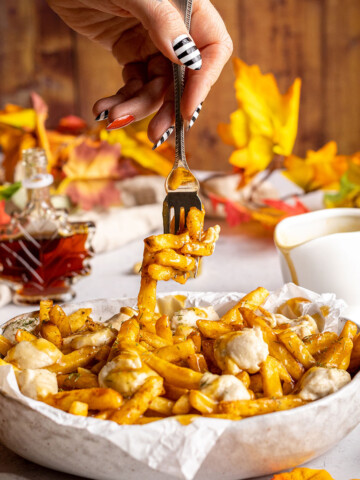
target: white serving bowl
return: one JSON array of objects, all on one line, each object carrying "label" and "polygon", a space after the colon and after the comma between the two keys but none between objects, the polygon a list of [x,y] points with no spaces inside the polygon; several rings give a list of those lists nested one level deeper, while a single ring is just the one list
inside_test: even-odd
[{"label": "white serving bowl", "polygon": [[[291,468],[308,461],[324,453],[347,435],[360,422],[360,374],[356,375],[350,383],[336,393],[296,409],[249,418],[239,421],[199,418],[188,426],[181,425],[175,420],[167,419],[143,426],[120,426],[114,423],[90,418],[76,417],[38,402],[32,401],[33,409],[20,399],[11,398],[1,388],[5,370],[9,375],[10,367],[0,367],[0,441],[6,446],[21,456],[43,466],[93,479],[156,480],[179,478],[202,480],[238,480],[272,473]],[[93,307],[93,319],[107,319],[119,311],[120,306],[134,304],[134,299],[102,300],[67,306],[67,314],[81,307]],[[226,310],[235,297],[230,294],[214,307],[218,310]],[[199,299],[198,303],[205,305],[209,294],[191,293],[192,297]],[[22,320],[25,316],[19,316],[7,323],[4,327]],[[194,461],[202,464],[194,477]],[[145,458],[141,458],[144,444],[146,445]]]},{"label": "white serving bowl", "polygon": [[338,208],[321,210],[286,218],[277,225],[274,234],[274,240],[279,252],[281,268],[284,282],[292,282],[308,289],[321,293],[334,292],[338,298],[345,300],[349,307],[345,315],[356,321],[360,314],[360,297],[359,293],[360,277],[360,255],[359,251],[360,239],[360,209],[350,208]]}]

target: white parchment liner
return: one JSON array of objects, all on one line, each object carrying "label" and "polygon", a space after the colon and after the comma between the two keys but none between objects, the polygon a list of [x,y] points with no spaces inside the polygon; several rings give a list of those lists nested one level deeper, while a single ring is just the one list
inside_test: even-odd
[{"label": "white parchment liner", "polygon": [[[197,419],[187,426],[182,425],[172,418],[145,425],[121,426],[109,421],[74,416],[22,395],[18,388],[13,369],[8,366],[0,366],[0,392],[8,397],[12,398],[51,419],[59,425],[70,426],[88,433],[96,441],[96,437],[102,437],[113,443],[133,458],[144,463],[156,471],[183,479],[190,480],[194,478],[201,465],[223,433],[233,422],[229,420],[202,418]],[[346,307],[345,301],[339,300],[332,294],[320,295],[290,283],[269,296],[264,306],[272,312],[285,301],[294,297],[304,297],[311,301],[311,304],[304,304],[303,314],[321,314],[321,306],[328,306],[328,314],[324,320],[324,330],[337,331],[341,314]],[[177,291],[170,294],[187,294],[187,306],[202,306],[213,305],[217,312],[221,315],[243,297],[242,293],[185,292]],[[105,321],[118,311],[121,306],[136,306],[136,298],[130,299],[109,299],[105,308],[104,301],[82,302],[81,307],[93,307],[92,319]],[[64,307],[67,313],[74,311],[81,305],[72,304]],[[9,332],[4,328],[5,336]]]}]

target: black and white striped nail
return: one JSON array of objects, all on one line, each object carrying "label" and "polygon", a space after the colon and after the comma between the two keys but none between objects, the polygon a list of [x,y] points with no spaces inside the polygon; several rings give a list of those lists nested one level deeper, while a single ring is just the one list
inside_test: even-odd
[{"label": "black and white striped nail", "polygon": [[183,64],[187,67],[194,70],[200,70],[202,65],[202,60],[200,52],[191,38],[185,34],[182,34],[175,39],[173,43],[173,48],[176,55],[179,60]]},{"label": "black and white striped nail", "polygon": [[108,112],[109,114],[108,110],[105,110],[99,114],[95,119],[95,121],[102,121],[108,119]]},{"label": "black and white striped nail", "polygon": [[152,150],[154,150],[160,146],[160,145],[166,141],[173,132],[174,130],[174,126],[172,126],[168,128],[157,142],[153,145]]},{"label": "black and white striped nail", "polygon": [[193,114],[187,126],[186,131],[189,131],[192,127],[197,119],[202,108],[203,102],[201,102],[196,109]]}]

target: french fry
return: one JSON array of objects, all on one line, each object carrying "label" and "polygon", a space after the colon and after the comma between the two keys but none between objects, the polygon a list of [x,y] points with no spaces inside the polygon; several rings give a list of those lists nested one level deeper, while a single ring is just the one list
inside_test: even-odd
[{"label": "french fry", "polygon": [[129,344],[138,342],[140,330],[140,326],[136,318],[131,318],[123,322],[117,335],[117,337],[111,348],[108,359],[110,361],[118,355],[119,355],[124,347],[124,344]]},{"label": "french fry", "polygon": [[315,360],[308,350],[306,346],[302,341],[298,335],[294,332],[290,330],[286,330],[279,334],[278,337],[285,347],[294,357],[297,360],[307,369],[308,369],[315,365]]},{"label": "french fry", "polygon": [[105,360],[100,360],[102,361],[98,361],[92,368],[91,366],[91,372],[96,375],[98,375],[100,371],[105,365],[108,362]]},{"label": "french fry", "polygon": [[173,343],[173,337],[168,316],[166,315],[162,315],[156,322],[155,326],[156,332],[157,335],[167,341],[169,345]]},{"label": "french fry", "polygon": [[90,308],[83,308],[85,309],[80,309],[67,316],[70,327],[71,333],[75,333],[82,329],[84,326],[92,311],[92,309]]},{"label": "french fry", "polygon": [[88,414],[88,405],[85,403],[78,401],[74,401],[71,405],[69,409],[69,413],[80,416],[87,416]]},{"label": "french fry", "polygon": [[72,334],[69,320],[62,308],[58,305],[54,305],[50,310],[49,315],[50,322],[56,325],[59,329],[62,337],[66,337]]},{"label": "french fry", "polygon": [[172,267],[160,265],[156,263],[149,265],[148,271],[151,278],[157,281],[168,281],[172,279],[176,281],[177,283],[184,284],[189,277],[189,274],[180,270],[175,269]]},{"label": "french fry", "polygon": [[199,332],[195,330],[189,334],[187,338],[191,340],[194,344],[196,354],[201,352],[202,342],[202,341],[200,333],[201,332]]},{"label": "french fry", "polygon": [[68,412],[73,402],[76,401],[88,404],[89,410],[98,410],[117,409],[122,405],[123,401],[121,394],[110,388],[90,388],[86,389],[82,389],[65,392],[61,392],[56,394],[51,394],[43,399],[44,402],[54,407]]},{"label": "french fry", "polygon": [[255,373],[257,374],[250,375],[250,383],[249,387],[255,394],[258,393],[263,393],[263,384],[262,377],[260,373]]},{"label": "french fry", "polygon": [[91,332],[95,332],[103,329],[104,327],[103,323],[95,322],[90,318],[88,317],[85,321],[85,323],[81,330],[81,332],[85,332],[87,331]]},{"label": "french fry", "polygon": [[169,342],[163,338],[153,333],[145,331],[146,330],[140,330],[140,334],[139,335],[140,339],[144,341],[155,348],[160,349],[164,347],[169,346]]},{"label": "french fry", "polygon": [[188,368],[179,367],[158,357],[150,352],[142,354],[142,360],[150,367],[163,377],[166,382],[182,388],[193,389],[199,389],[202,374],[194,371]]},{"label": "french fry", "polygon": [[109,420],[115,411],[114,409],[110,409],[106,410],[102,410],[92,415],[94,419],[95,418],[103,420]]},{"label": "french fry", "polygon": [[175,403],[172,411],[173,415],[182,415],[187,414],[191,411],[191,406],[189,397],[189,393],[185,393],[180,397],[179,398]]},{"label": "french fry", "polygon": [[40,302],[39,313],[40,327],[43,322],[46,322],[50,320],[49,312],[53,305],[53,301],[51,300],[41,300]]},{"label": "french fry", "polygon": [[181,248],[180,253],[185,254],[197,256],[210,256],[214,252],[215,244],[209,244],[211,243],[206,244],[201,242],[194,241],[190,241],[190,242],[186,244]]},{"label": "french fry", "polygon": [[246,295],[220,319],[226,323],[231,323],[235,321],[241,321],[242,319],[239,310],[240,307],[246,307],[252,310],[256,310],[258,306],[260,306],[265,300],[270,293],[264,288],[260,287],[255,290],[251,292]]},{"label": "french fry", "polygon": [[[156,253],[155,258],[155,262],[160,265],[167,267],[171,267],[179,271],[184,272],[188,272],[192,271],[195,267],[196,261],[195,259],[189,256],[179,254],[171,249],[165,249],[160,252]],[[152,276],[151,272],[148,273]]]},{"label": "french fry", "polygon": [[120,313],[122,313],[129,316],[130,318],[136,316],[138,312],[133,308],[125,306],[120,308]]},{"label": "french fry", "polygon": [[356,371],[360,369],[360,333],[354,337],[353,342],[353,348],[351,354],[350,362],[349,366],[349,370],[352,372]]},{"label": "french fry", "polygon": [[156,413],[160,414],[164,416],[169,416],[172,414],[172,410],[175,403],[174,401],[167,399],[163,397],[155,397],[151,402],[149,406],[149,410]]},{"label": "french fry", "polygon": [[15,371],[19,371],[18,367],[17,367],[14,365],[0,358],[0,366],[4,366],[11,365],[11,366],[14,370]]},{"label": "french fry", "polygon": [[345,324],[339,338],[349,338],[352,340],[355,336],[357,333],[358,328],[356,324],[353,322],[349,320],[345,322]]},{"label": "french fry", "polygon": [[198,240],[201,235],[204,222],[204,218],[205,212],[194,207],[192,207],[189,212],[186,219],[186,226],[190,236],[190,240]]},{"label": "french fry", "polygon": [[37,337],[31,333],[27,331],[22,329],[18,329],[16,332],[15,337],[16,342],[28,341],[31,342],[37,339]]},{"label": "french fry", "polygon": [[107,360],[111,350],[111,347],[108,345],[102,345],[99,350],[96,354],[94,358],[95,360],[100,361]]},{"label": "french fry", "polygon": [[147,378],[145,382],[126,403],[110,417],[110,420],[114,421],[119,424],[133,424],[143,415],[153,400],[163,392],[163,379],[157,376]]},{"label": "french fry", "polygon": [[226,333],[236,330],[232,325],[220,321],[198,320],[196,323],[202,335],[207,338],[216,339],[220,336]]},{"label": "french fry", "polygon": [[189,401],[191,406],[195,409],[202,413],[208,414],[215,413],[217,409],[217,403],[213,400],[201,392],[197,390],[191,390],[189,394]]},{"label": "french fry", "polygon": [[159,349],[154,352],[159,357],[169,362],[173,363],[177,363],[188,358],[188,356],[194,354],[195,350],[194,344],[191,339],[186,341],[172,345],[166,346]]},{"label": "french fry", "polygon": [[7,338],[2,335],[0,335],[0,354],[4,356],[6,356],[6,355],[8,351],[13,345]]},{"label": "french fry", "polygon": [[44,322],[41,324],[40,331],[42,337],[54,344],[57,348],[61,349],[63,342],[63,341],[59,328],[55,325],[50,322]]},{"label": "french fry", "polygon": [[168,385],[165,381],[164,383],[165,393],[164,395],[171,400],[177,401],[182,395],[186,394],[189,390],[169,384]]},{"label": "french fry", "polygon": [[322,333],[314,334],[304,338],[303,341],[311,355],[316,355],[322,352],[328,348],[332,343],[338,339],[337,333],[333,332],[324,332]]},{"label": "french fry", "polygon": [[81,374],[77,372],[72,372],[74,373],[62,375],[58,375],[57,378],[59,388],[66,390],[78,389],[93,388],[99,387],[98,379],[96,375],[92,373],[86,374]]},{"label": "french fry", "polygon": [[230,414],[236,416],[247,417],[275,412],[299,407],[307,403],[307,402],[294,395],[289,395],[276,399],[268,398],[264,398],[253,400],[241,400],[229,402],[220,402],[219,407],[220,413]]},{"label": "french fry", "polygon": [[[317,365],[322,366],[329,368],[338,368],[347,369],[349,365],[350,361],[351,353],[353,346],[352,339],[345,337],[339,339],[329,346],[327,350],[326,350],[316,357]],[[344,363],[345,358],[346,362]]]},{"label": "french fry", "polygon": [[176,250],[181,249],[184,245],[190,241],[190,236],[188,232],[179,235],[169,234],[164,234],[155,236],[151,236],[145,239],[145,244],[149,252],[156,252],[160,251],[164,249],[172,249]]},{"label": "french fry", "polygon": [[85,346],[66,355],[63,355],[59,361],[53,365],[47,367],[48,370],[57,374],[69,374],[77,371],[77,367],[85,367],[95,356],[99,350],[100,347]]},{"label": "french fry", "polygon": [[275,398],[283,396],[283,392],[279,374],[276,363],[272,357],[268,356],[266,360],[262,363],[260,368],[260,372],[262,379],[263,390],[266,397],[270,397]]},{"label": "french fry", "polygon": [[157,283],[154,279],[147,275],[142,274],[141,279],[140,290],[138,296],[138,306],[139,310],[138,321],[144,323],[150,322],[154,313],[156,304],[156,287]]},{"label": "french fry", "polygon": [[204,356],[205,355],[201,354],[193,353],[188,356],[187,361],[189,368],[197,372],[203,373],[209,370]]},{"label": "french fry", "polygon": [[283,344],[277,341],[273,341],[269,343],[269,351],[270,355],[274,357],[281,362],[294,380],[299,380],[303,374],[305,370],[303,366],[298,362],[284,346]]},{"label": "french fry", "polygon": [[250,376],[247,371],[243,371],[239,373],[236,376],[245,386],[248,390],[249,389],[251,380],[250,381]]},{"label": "french fry", "polygon": [[241,306],[239,310],[247,326],[253,328],[257,326],[262,330],[264,339],[268,344],[272,341],[276,341],[277,337],[275,333],[272,328],[268,325],[267,321],[263,318],[255,314],[251,308]]}]

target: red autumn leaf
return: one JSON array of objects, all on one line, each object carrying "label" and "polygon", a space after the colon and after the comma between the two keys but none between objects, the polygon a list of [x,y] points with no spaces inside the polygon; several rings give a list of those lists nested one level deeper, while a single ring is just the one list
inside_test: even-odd
[{"label": "red autumn leaf", "polygon": [[11,218],[5,211],[5,200],[1,200],[3,201],[0,201],[0,225],[5,225],[9,223],[11,219]]},{"label": "red autumn leaf", "polygon": [[296,215],[309,212],[309,210],[299,199],[295,197],[294,200],[294,205],[291,205],[282,200],[268,199],[263,200],[263,203],[268,206],[277,210],[281,211],[285,213],[289,216]]},{"label": "red autumn leaf", "polygon": [[79,135],[87,129],[87,125],[85,121],[79,117],[74,115],[69,115],[60,119],[60,120],[58,125],[56,129],[58,132],[66,134]]}]

